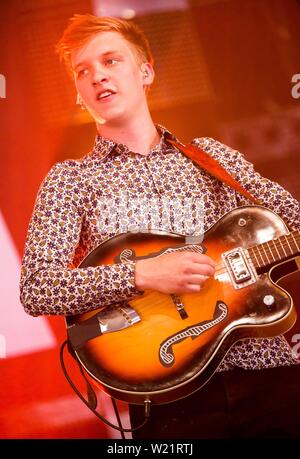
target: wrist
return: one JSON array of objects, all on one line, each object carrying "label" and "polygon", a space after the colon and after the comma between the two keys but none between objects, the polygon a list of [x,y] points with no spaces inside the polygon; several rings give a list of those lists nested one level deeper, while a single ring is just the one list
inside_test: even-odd
[{"label": "wrist", "polygon": [[144,266],[143,260],[140,260],[136,262],[135,267],[135,285],[138,290],[143,291],[147,289],[147,277],[144,273],[143,264]]}]

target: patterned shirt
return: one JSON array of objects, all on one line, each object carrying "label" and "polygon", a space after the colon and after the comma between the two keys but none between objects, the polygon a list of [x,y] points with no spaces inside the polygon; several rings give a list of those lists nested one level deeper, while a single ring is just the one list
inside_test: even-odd
[{"label": "patterned shirt", "polygon": [[[177,139],[162,126],[156,126],[161,135],[160,143],[150,151],[147,156],[129,151],[128,147],[97,135],[93,150],[80,160],[66,160],[53,166],[40,188],[29,227],[22,265],[21,280],[21,301],[26,312],[34,316],[43,315],[64,315],[81,314],[93,309],[127,300],[142,293],[135,287],[134,276],[135,262],[131,262],[82,268],[76,268],[87,254],[104,241],[127,229],[144,226],[153,227],[152,215],[157,220],[155,224],[168,231],[187,234],[197,234],[197,204],[201,203],[202,230],[206,231],[227,212],[241,205],[251,204],[247,199],[200,168],[168,142],[166,138]],[[277,184],[260,176],[244,158],[242,154],[210,138],[199,138],[192,141],[219,161],[254,197],[285,220],[292,230],[300,227],[299,203],[285,190]],[[232,346],[219,368],[225,370],[236,366],[244,368],[264,368],[295,363],[289,346],[283,336],[274,338],[252,339],[242,340]],[[163,199],[168,199],[170,217],[163,220],[161,208],[156,215],[141,211],[141,203],[152,202],[152,209],[160,205]],[[183,199],[188,200],[191,212],[178,222],[175,217],[176,206]]]}]

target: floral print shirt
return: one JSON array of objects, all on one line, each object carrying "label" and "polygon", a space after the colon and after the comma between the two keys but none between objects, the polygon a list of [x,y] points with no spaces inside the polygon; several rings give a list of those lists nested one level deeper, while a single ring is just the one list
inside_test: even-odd
[{"label": "floral print shirt", "polygon": [[[26,312],[34,316],[43,315],[69,315],[81,313],[107,305],[121,302],[140,294],[135,286],[134,277],[135,262],[131,261],[94,267],[76,268],[87,254],[104,241],[127,229],[144,226],[151,227],[153,223],[147,212],[141,212],[141,207],[133,204],[152,202],[153,206],[159,206],[163,199],[168,199],[169,209],[174,213],[168,218],[154,223],[165,230],[178,233],[197,234],[197,210],[194,202],[201,201],[202,230],[206,231],[227,212],[241,205],[250,204],[247,199],[200,168],[168,142],[166,138],[177,139],[162,126],[156,126],[161,135],[160,143],[146,155],[131,152],[126,146],[97,135],[93,150],[80,160],[66,160],[53,166],[40,187],[30,224],[23,258],[20,287],[22,303]],[[246,189],[264,205],[283,218],[292,230],[300,227],[299,203],[279,185],[260,176],[242,154],[210,138],[197,138],[192,141],[219,161]],[[273,338],[247,339],[234,344],[219,367],[223,370],[236,366],[244,368],[264,368],[295,363],[289,346],[283,336]],[[180,200],[189,199],[192,210],[186,218],[177,222],[175,208]]]}]

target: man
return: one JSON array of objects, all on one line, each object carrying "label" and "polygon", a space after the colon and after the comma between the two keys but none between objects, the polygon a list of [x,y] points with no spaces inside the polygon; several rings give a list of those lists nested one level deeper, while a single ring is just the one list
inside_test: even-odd
[{"label": "man", "polygon": [[[147,92],[154,79],[153,61],[148,43],[142,32],[130,22],[111,18],[100,18],[90,15],[75,15],[57,47],[73,76],[78,94],[78,101],[94,118],[98,133],[93,151],[79,161],[68,160],[55,165],[48,174],[39,192],[29,229],[23,260],[21,284],[21,299],[26,312],[34,316],[42,314],[61,315],[80,314],[104,306],[124,301],[150,289],[169,294],[199,292],[215,273],[215,262],[208,255],[187,251],[118,264],[84,268],[70,268],[78,265],[89,252],[102,242],[132,225],[136,227],[151,227],[151,217],[135,210],[126,213],[120,210],[124,202],[129,203],[155,200],[159,203],[161,198],[169,198],[169,210],[172,214],[163,226],[166,231],[179,232],[174,219],[175,209],[171,207],[179,199],[202,200],[201,212],[204,232],[227,212],[241,205],[250,204],[247,199],[200,168],[167,141],[176,138],[166,129],[153,123],[147,103]],[[295,436],[299,425],[296,377],[300,375],[299,370],[284,336],[272,338],[249,339],[235,343],[222,362],[218,373],[209,384],[195,394],[175,403],[152,407],[150,420],[144,428],[135,432],[134,437],[171,438],[217,438],[245,436]],[[299,227],[299,204],[279,185],[261,177],[240,153],[212,139],[202,138],[192,141],[217,160],[263,204],[286,220],[292,230]],[[184,224],[185,234],[196,234],[197,222],[192,210]],[[133,427],[141,421],[143,410],[138,406],[130,406]],[[276,401],[267,398],[276,395]]]}]

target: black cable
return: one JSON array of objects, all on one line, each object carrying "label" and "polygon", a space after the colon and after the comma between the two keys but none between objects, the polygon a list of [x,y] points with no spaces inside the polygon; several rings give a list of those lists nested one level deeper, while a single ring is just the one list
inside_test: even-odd
[{"label": "black cable", "polygon": [[[119,426],[113,424],[101,415],[92,407],[93,403],[90,401],[86,400],[74,384],[69,375],[66,369],[64,361],[64,348],[70,343],[66,339],[62,344],[60,350],[60,361],[63,372],[68,382],[76,394],[82,401],[99,419],[110,427],[115,429],[121,432],[123,439],[124,432],[132,432],[137,430],[143,427],[147,422],[149,418],[150,413],[145,410],[145,420],[141,424],[136,427],[129,429],[124,429],[121,424],[121,421],[118,414],[117,419]],[[73,352],[71,354],[73,355],[79,367],[82,374],[83,374],[82,368],[80,363]],[[116,408],[116,414],[118,411],[116,406]],[[87,380],[84,374],[85,381]],[[114,404],[114,400],[112,397],[113,402]]]},{"label": "black cable", "polygon": [[125,437],[121,421],[118,408],[116,402],[114,398],[112,398],[112,402],[115,413],[117,420],[119,428],[120,428],[121,434],[122,439],[125,439]]}]

